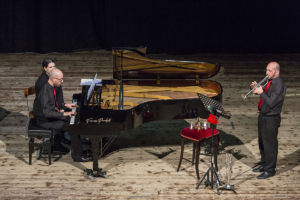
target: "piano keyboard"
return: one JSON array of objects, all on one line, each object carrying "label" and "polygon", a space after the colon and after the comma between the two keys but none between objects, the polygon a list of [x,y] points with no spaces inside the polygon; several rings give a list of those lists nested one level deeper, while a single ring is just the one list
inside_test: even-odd
[{"label": "piano keyboard", "polygon": [[[70,120],[70,125],[74,125],[75,121],[75,116],[72,116]],[[73,99],[73,103],[77,105],[77,99]],[[76,108],[74,107],[73,106],[72,111],[76,111]]]}]

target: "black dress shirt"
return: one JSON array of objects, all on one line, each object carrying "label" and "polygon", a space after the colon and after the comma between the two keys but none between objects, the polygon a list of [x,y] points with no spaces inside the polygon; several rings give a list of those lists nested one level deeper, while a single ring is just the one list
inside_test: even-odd
[{"label": "black dress shirt", "polygon": [[38,96],[37,94],[33,107],[33,115],[39,124],[50,121],[54,119],[64,119],[63,114],[62,112],[57,112],[57,111],[55,107],[54,86],[53,88],[48,82],[40,89]]},{"label": "black dress shirt", "polygon": [[[41,89],[44,85],[45,84],[48,82],[49,78],[49,76],[45,73],[39,77],[35,84],[36,96],[36,97],[38,96]],[[59,109],[65,109],[65,105],[63,97],[62,86],[58,86],[60,87],[55,87],[56,89],[57,101]]]},{"label": "black dress shirt", "polygon": [[286,86],[282,79],[280,77],[276,77],[278,78],[273,79],[266,94],[265,92],[264,92],[260,94],[260,96],[262,99],[263,100],[260,111],[261,111],[261,114],[266,115],[277,115],[281,113],[283,105],[287,87]]}]

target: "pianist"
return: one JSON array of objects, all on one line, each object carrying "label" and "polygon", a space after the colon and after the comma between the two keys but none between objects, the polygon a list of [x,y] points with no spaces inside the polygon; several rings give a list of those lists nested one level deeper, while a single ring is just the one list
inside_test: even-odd
[{"label": "pianist", "polygon": [[[38,96],[41,89],[48,81],[49,79],[49,74],[51,71],[52,70],[56,68],[54,61],[50,58],[45,58],[42,63],[43,71],[43,72],[39,77],[35,84],[36,96]],[[59,133],[57,133],[54,137],[54,143],[53,150],[65,153],[69,153],[69,149],[64,147],[65,146],[61,145],[61,142],[68,144],[70,144],[70,141],[66,139],[64,135],[65,135],[63,131]],[[55,87],[56,91],[57,101],[59,109],[61,109],[65,107],[71,107],[64,103],[63,97],[63,93],[61,85],[59,87]]]},{"label": "pianist", "polygon": [[[69,125],[70,117],[78,113],[72,111],[70,112],[59,112],[58,107],[55,88],[61,86],[63,79],[63,73],[58,69],[53,69],[49,74],[49,79],[47,83],[41,88],[39,93],[36,97],[33,108],[33,114],[36,120],[38,125],[44,128],[53,128],[56,130],[67,131]],[[70,135],[72,151],[71,155],[74,161],[75,162],[86,162],[91,160],[91,158],[83,154],[82,148],[81,139],[79,135]],[[73,103],[69,105],[79,107]]]}]

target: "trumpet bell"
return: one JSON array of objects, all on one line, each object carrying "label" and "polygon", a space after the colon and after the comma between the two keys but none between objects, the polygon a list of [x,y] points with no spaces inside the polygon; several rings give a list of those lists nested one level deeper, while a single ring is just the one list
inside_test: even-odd
[{"label": "trumpet bell", "polygon": [[242,98],[245,100],[247,100],[247,96],[243,94],[241,94]]}]

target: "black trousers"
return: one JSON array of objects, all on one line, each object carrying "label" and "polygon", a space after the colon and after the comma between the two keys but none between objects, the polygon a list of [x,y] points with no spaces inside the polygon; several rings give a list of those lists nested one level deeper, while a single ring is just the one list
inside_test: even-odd
[{"label": "black trousers", "polygon": [[[48,122],[38,123],[38,125],[44,128],[51,129],[49,128],[54,129],[58,131],[68,131],[68,127],[70,122],[70,117],[68,116],[61,119],[48,119]],[[81,137],[78,135],[70,135],[71,146],[73,151],[73,154],[76,155],[82,155],[82,146]]]},{"label": "black trousers", "polygon": [[261,156],[261,160],[262,166],[263,166],[265,171],[270,172],[275,172],[276,165],[278,152],[278,138],[277,140],[278,132],[278,128],[280,127],[281,117],[280,115],[269,116],[263,115],[260,112],[258,119],[258,140],[259,148]]}]

